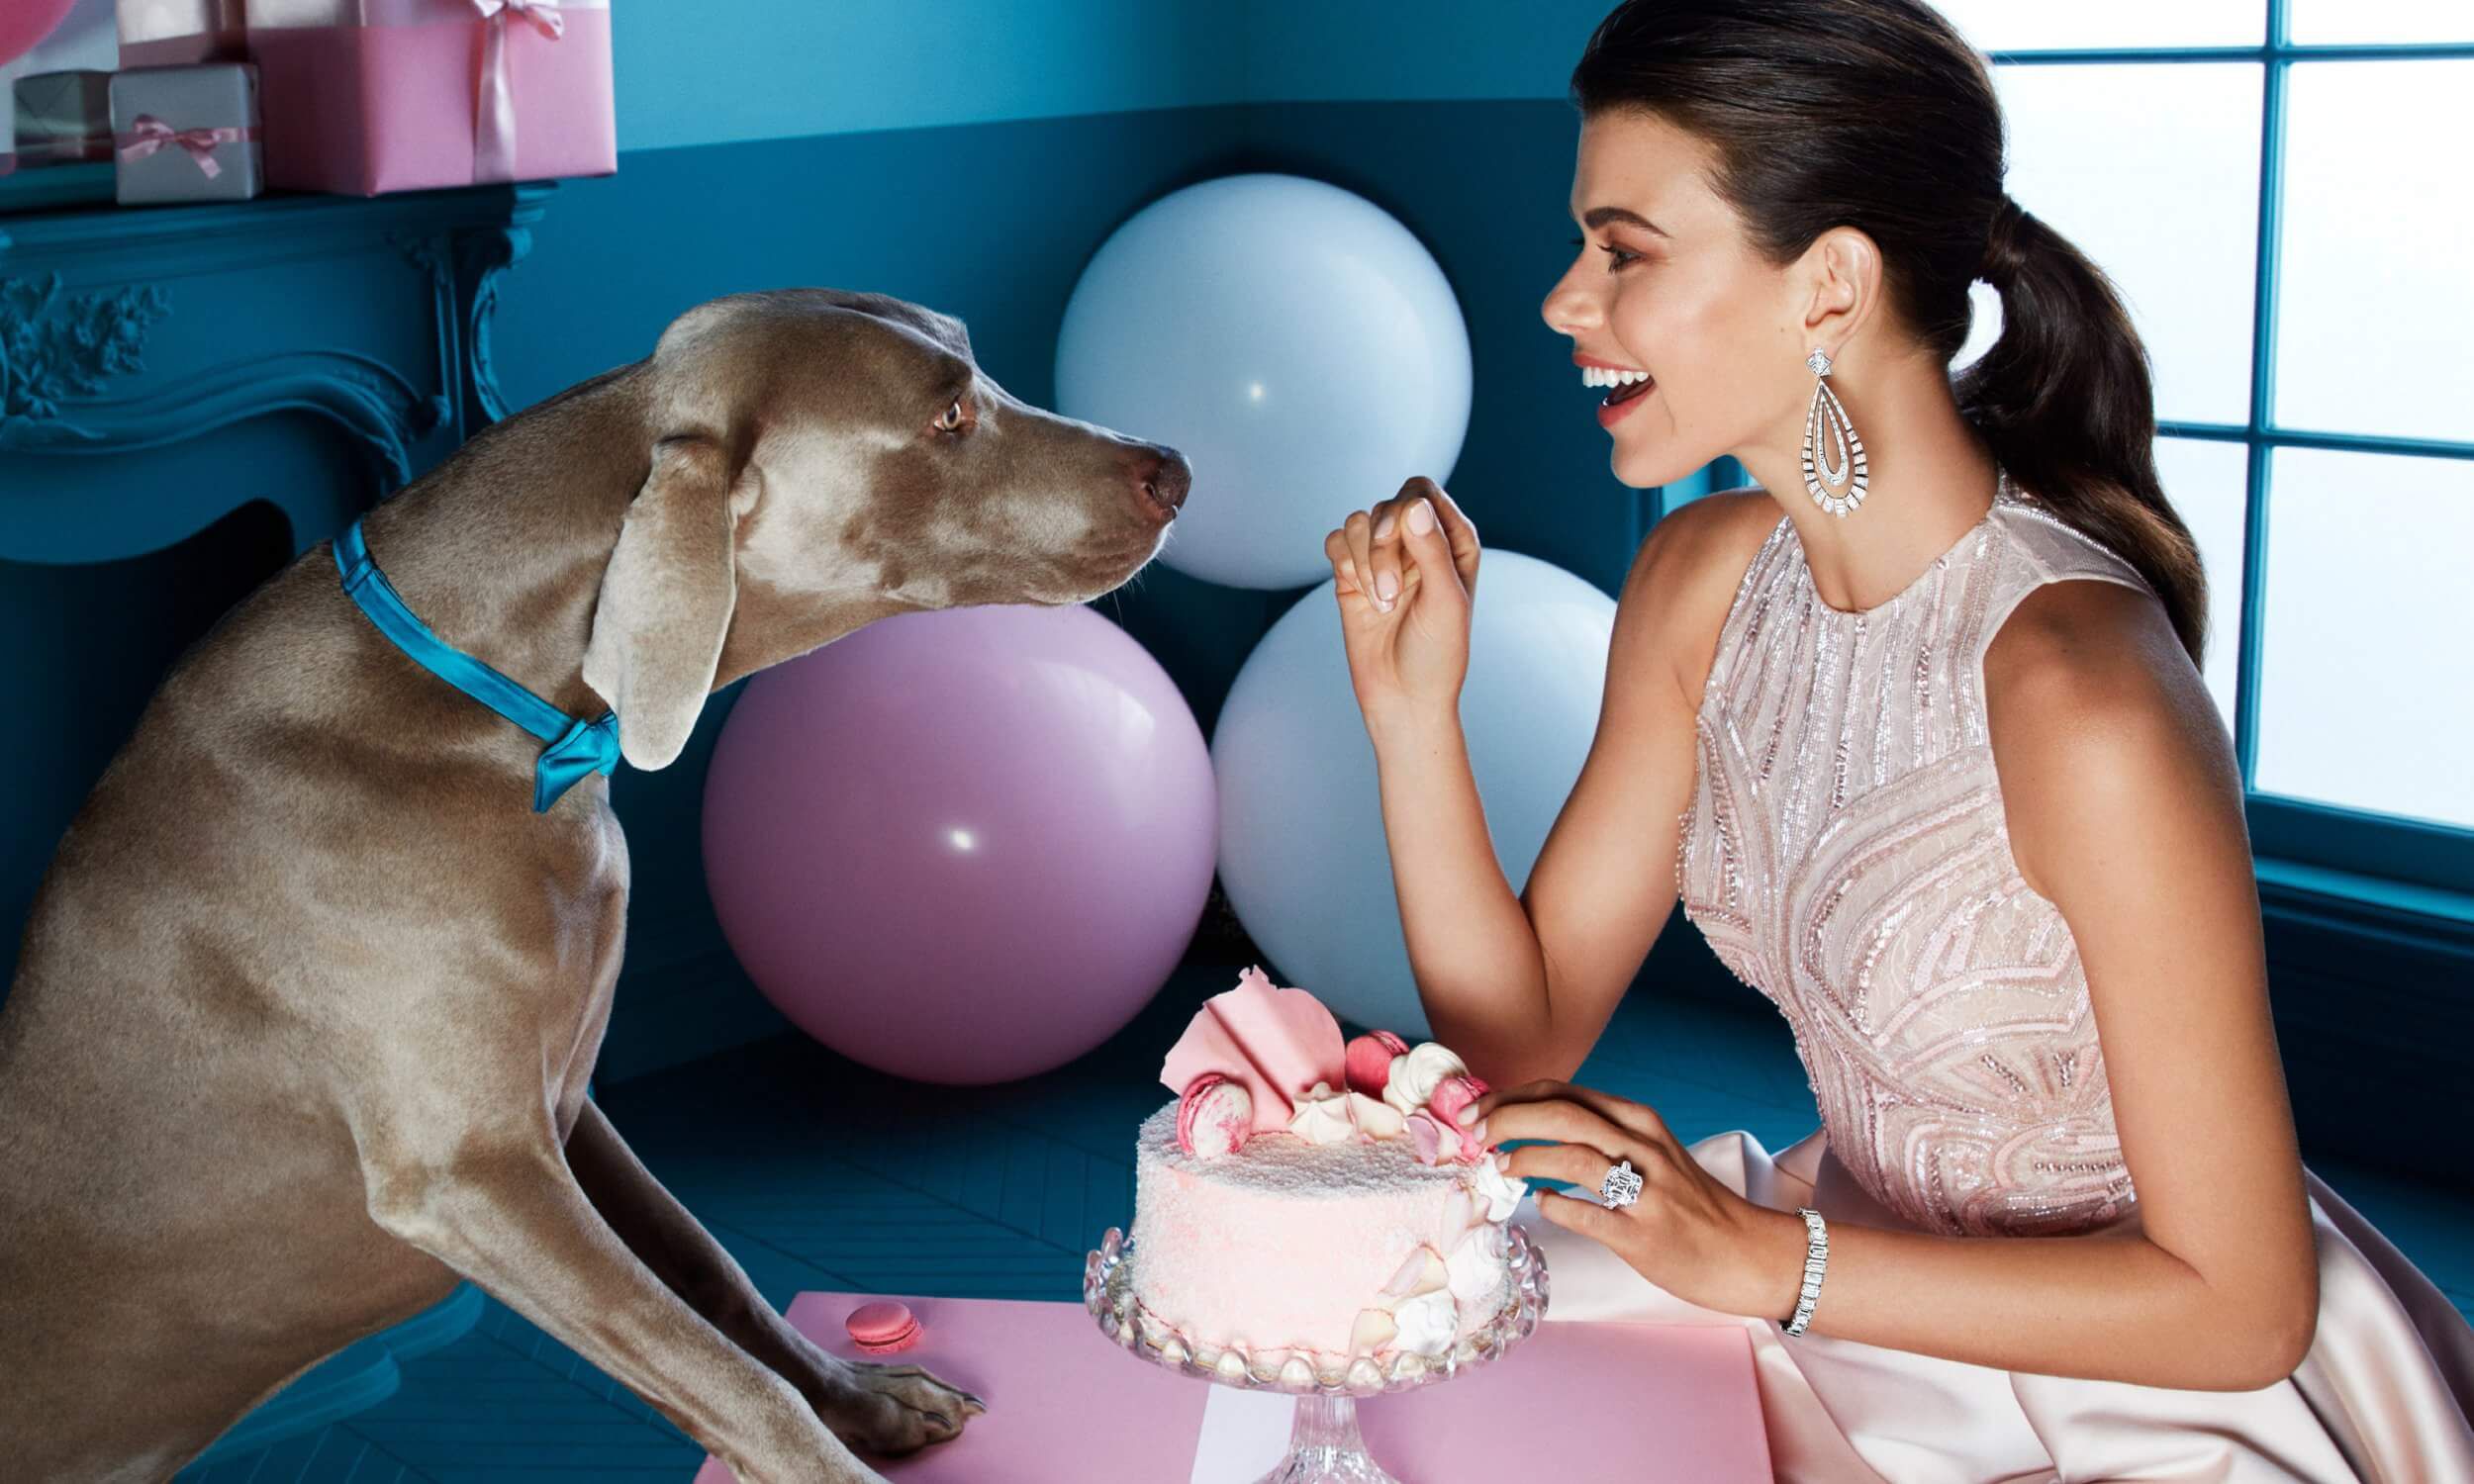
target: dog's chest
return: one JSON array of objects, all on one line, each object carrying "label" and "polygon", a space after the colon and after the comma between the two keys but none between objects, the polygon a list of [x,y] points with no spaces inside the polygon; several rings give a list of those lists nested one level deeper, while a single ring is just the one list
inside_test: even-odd
[{"label": "dog's chest", "polygon": [[597,799],[594,811],[596,828],[588,835],[575,875],[558,886],[557,913],[562,922],[552,976],[569,989],[571,1016],[546,1020],[543,1065],[556,1070],[554,1104],[561,1141],[573,1126],[607,1029],[622,958],[630,871],[625,840],[615,813]]}]

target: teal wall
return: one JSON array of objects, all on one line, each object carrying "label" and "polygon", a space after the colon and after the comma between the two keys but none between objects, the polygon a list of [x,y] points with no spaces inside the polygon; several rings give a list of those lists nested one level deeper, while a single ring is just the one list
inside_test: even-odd
[{"label": "teal wall", "polygon": [[[975,0],[935,6],[893,0],[615,0],[612,20],[621,151],[829,134],[870,132],[1240,102],[1243,50],[1238,6],[1136,0]],[[829,181],[787,183],[821,190]]]},{"label": "teal wall", "polygon": [[898,0],[762,0],[742,5],[665,0],[616,0],[613,29],[622,152],[762,139],[1253,103],[1563,98],[1570,66],[1608,5],[1601,0],[1440,0],[1412,8],[1370,0],[1257,0],[1253,3],[1138,0],[976,0],[927,8]]},{"label": "teal wall", "polygon": [[1570,74],[1595,25],[1612,7],[1612,0],[1431,0],[1414,6],[1351,0],[1258,0],[1246,7],[1244,89],[1249,102],[1565,99]]}]

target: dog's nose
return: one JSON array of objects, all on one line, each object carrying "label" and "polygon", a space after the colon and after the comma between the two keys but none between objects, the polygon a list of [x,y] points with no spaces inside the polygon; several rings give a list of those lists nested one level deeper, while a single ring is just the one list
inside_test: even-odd
[{"label": "dog's nose", "polygon": [[1155,445],[1142,449],[1134,460],[1132,475],[1138,501],[1145,512],[1163,523],[1173,520],[1186,500],[1190,484],[1190,470],[1185,458],[1174,449]]}]

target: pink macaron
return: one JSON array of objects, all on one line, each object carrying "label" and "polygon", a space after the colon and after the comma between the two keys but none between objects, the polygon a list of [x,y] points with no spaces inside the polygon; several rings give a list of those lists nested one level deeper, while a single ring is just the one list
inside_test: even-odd
[{"label": "pink macaron", "polygon": [[1349,1089],[1374,1097],[1381,1097],[1387,1084],[1393,1058],[1406,1054],[1409,1048],[1401,1038],[1391,1032],[1379,1030],[1350,1040],[1344,1048],[1345,1078]]},{"label": "pink macaron", "polygon": [[871,1353],[889,1353],[908,1348],[917,1343],[922,1333],[922,1326],[907,1306],[898,1301],[878,1301],[859,1306],[846,1319],[846,1331],[859,1349]]}]

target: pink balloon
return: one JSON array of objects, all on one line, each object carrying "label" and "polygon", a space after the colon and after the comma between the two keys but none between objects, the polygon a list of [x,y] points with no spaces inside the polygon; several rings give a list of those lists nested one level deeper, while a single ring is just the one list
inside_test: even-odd
[{"label": "pink balloon", "polygon": [[754,983],[792,1022],[844,1056],[897,1075],[943,1084],[984,1084],[1043,1072],[1088,1052],[1124,1026],[1170,976],[1197,927],[1216,862],[1217,801],[1206,741],[1176,685],[1141,645],[1108,619],[1083,606],[988,605],[896,615],[751,678],[718,735],[706,784],[703,832],[706,878],[724,936]]},{"label": "pink balloon", "polygon": [[6,0],[0,6],[0,63],[12,61],[34,47],[55,30],[75,5],[76,0]]}]

